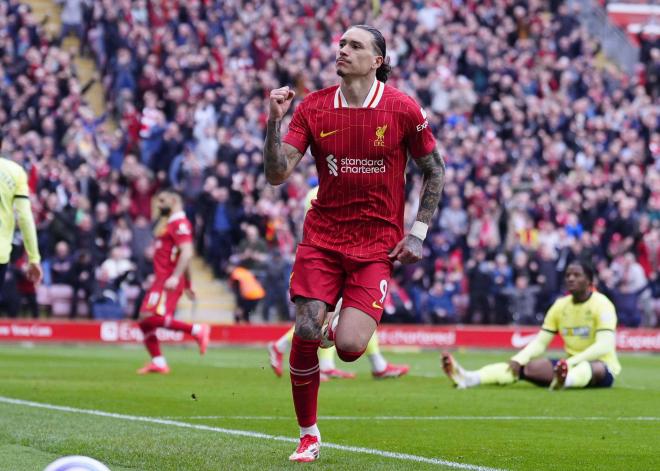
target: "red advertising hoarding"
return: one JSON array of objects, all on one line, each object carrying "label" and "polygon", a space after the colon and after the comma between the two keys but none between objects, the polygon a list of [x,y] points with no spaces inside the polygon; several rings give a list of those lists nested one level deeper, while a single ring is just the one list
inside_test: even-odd
[{"label": "red advertising hoarding", "polygon": [[[471,348],[501,348],[518,349],[524,347],[534,336],[538,329],[529,327],[447,326],[430,326],[384,325],[378,328],[379,341],[385,346],[400,346],[436,349],[464,347]],[[124,321],[82,322],[39,322],[0,320],[0,342],[70,342],[133,343],[142,341],[142,334],[136,323]],[[212,342],[231,344],[262,344],[275,339],[287,331],[290,325],[213,325],[211,335]],[[660,329],[618,329],[617,334],[617,346],[620,351],[632,351],[660,352]],[[161,341],[175,343],[192,341],[191,338],[181,333],[158,329],[158,336]],[[551,346],[558,348],[563,344],[558,336]]]}]

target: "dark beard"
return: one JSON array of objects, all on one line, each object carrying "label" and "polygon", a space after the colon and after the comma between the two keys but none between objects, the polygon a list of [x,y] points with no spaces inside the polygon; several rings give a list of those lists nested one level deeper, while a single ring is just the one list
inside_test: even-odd
[{"label": "dark beard", "polygon": [[160,211],[160,216],[163,217],[168,217],[171,213],[171,208],[161,208]]},{"label": "dark beard", "polygon": [[340,70],[336,70],[338,71],[336,72],[338,76],[343,77],[346,75],[344,71]]}]

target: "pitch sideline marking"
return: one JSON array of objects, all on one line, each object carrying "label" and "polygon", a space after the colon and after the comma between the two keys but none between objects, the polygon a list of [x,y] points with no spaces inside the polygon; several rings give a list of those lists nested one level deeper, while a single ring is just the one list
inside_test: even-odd
[{"label": "pitch sideline marking", "polygon": [[[282,442],[298,443],[298,439],[255,432],[202,425],[157,418],[114,413],[91,409],[84,409],[23,400],[0,396],[0,403],[10,404],[43,409],[82,414],[125,420],[135,422],[142,422],[173,426],[183,428],[221,433],[228,435],[265,439]],[[473,471],[502,471],[501,469],[450,461],[437,458],[431,458],[409,454],[386,451],[361,447],[355,447],[324,442],[322,447],[344,451],[372,455],[406,461],[446,466],[452,468]]]},{"label": "pitch sideline marking", "polygon": [[[318,416],[319,420],[357,421],[364,420],[399,420],[403,421],[410,420],[440,421],[463,420],[485,421],[494,420],[510,421],[519,420],[529,420],[540,421],[544,420],[569,421],[577,421],[581,420],[590,421],[660,421],[660,417],[644,416],[632,417],[616,417],[594,416],[583,417],[563,416]],[[164,419],[187,419],[194,420],[217,419],[254,420],[291,420],[292,416],[240,416],[216,415],[214,416],[171,416],[161,417]]]}]

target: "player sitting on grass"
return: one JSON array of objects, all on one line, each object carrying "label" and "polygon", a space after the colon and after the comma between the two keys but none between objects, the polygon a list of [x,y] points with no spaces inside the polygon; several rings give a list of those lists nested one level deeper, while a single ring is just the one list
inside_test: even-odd
[{"label": "player sitting on grass", "polygon": [[[396,365],[388,363],[380,351],[377,335],[375,332],[369,341],[365,353],[369,359],[372,369],[372,376],[377,379],[392,378],[398,378],[408,373],[409,369],[409,365]],[[355,374],[337,369],[335,364],[336,348],[333,346],[329,348],[323,348],[319,351],[320,381],[325,382],[332,378],[336,378],[351,379],[355,378]],[[268,344],[268,348],[271,366],[278,377],[282,376],[283,366],[283,354],[288,351],[291,345],[295,329],[292,325],[291,329],[276,341]],[[334,311],[337,311],[341,309],[342,300],[340,299]]]},{"label": "player sitting on grass", "polygon": [[[442,368],[455,386],[461,389],[487,384],[508,385],[522,379],[541,386],[549,386],[552,391],[565,388],[610,387],[621,369],[616,353],[615,331],[617,322],[615,307],[608,298],[593,289],[593,270],[589,264],[578,260],[568,266],[565,277],[569,295],[559,298],[549,309],[541,329],[535,339],[507,363],[495,363],[472,372],[462,368],[449,353],[442,353]],[[547,348],[556,334],[561,335],[569,358],[556,360],[538,358]]]},{"label": "player sitting on grass", "polygon": [[157,196],[157,204],[161,219],[156,227],[156,247],[154,255],[154,264],[155,280],[146,295],[140,309],[141,318],[139,326],[144,336],[144,343],[152,359],[142,368],[138,370],[138,374],[156,373],[167,374],[170,370],[162,353],[156,334],[157,327],[178,331],[192,335],[198,343],[201,355],[205,353],[209,341],[210,329],[209,325],[184,323],[173,318],[179,300],[184,291],[191,299],[195,296],[190,286],[189,265],[193,255],[192,226],[184,213],[181,196],[173,190],[161,190]]}]

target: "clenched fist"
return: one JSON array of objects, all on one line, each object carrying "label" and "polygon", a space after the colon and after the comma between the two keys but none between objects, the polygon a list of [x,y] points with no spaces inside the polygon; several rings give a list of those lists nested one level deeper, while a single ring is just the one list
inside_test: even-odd
[{"label": "clenched fist", "polygon": [[287,86],[270,91],[269,120],[277,121],[282,119],[287,112],[296,93]]}]

